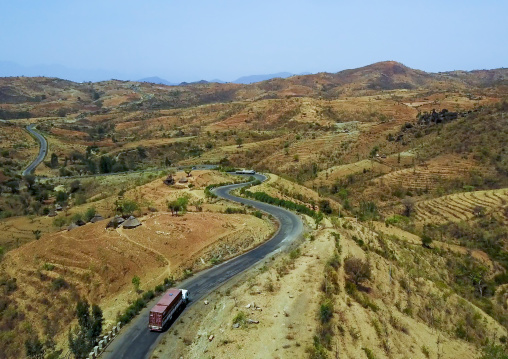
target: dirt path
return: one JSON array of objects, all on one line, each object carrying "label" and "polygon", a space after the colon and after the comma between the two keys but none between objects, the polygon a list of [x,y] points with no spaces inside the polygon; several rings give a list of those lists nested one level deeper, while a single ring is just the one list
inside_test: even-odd
[{"label": "dirt path", "polygon": [[127,235],[122,227],[115,229],[119,235],[124,238],[131,243],[144,249],[155,254],[157,257],[162,258],[165,262],[165,270],[161,272],[158,276],[151,279],[146,282],[146,285],[149,285],[151,283],[161,283],[163,278],[168,277],[171,273],[170,265],[171,263],[169,259],[165,255],[158,251],[154,249],[133,240]]}]

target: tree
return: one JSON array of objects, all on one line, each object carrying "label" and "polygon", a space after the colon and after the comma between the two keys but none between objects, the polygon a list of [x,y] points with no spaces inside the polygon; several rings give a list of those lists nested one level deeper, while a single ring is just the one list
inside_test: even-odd
[{"label": "tree", "polygon": [[186,197],[181,197],[176,200],[169,202],[168,203],[168,208],[172,213],[172,215],[178,215],[179,210],[180,211],[185,212],[187,209],[188,202],[188,198]]},{"label": "tree", "polygon": [[30,338],[25,341],[25,349],[26,357],[32,359],[44,359],[45,355],[45,349],[43,343],[39,340],[38,335],[34,337]]},{"label": "tree", "polygon": [[352,281],[357,285],[362,282],[366,280],[371,278],[371,266],[369,262],[355,257],[348,256],[344,261],[344,268],[346,273],[349,277],[351,281]]},{"label": "tree", "polygon": [[63,217],[57,217],[53,220],[53,224],[55,227],[59,227],[61,229],[66,223],[66,219]]},{"label": "tree", "polygon": [[37,229],[38,230],[32,230],[32,232],[34,235],[36,240],[39,240],[41,236],[41,231]]},{"label": "tree", "polygon": [[74,193],[80,190],[81,188],[81,184],[79,180],[75,180],[70,183],[70,193]]},{"label": "tree", "polygon": [[243,139],[241,137],[237,137],[236,139],[236,143],[239,149],[241,147],[243,143]]},{"label": "tree", "polygon": [[27,184],[28,190],[32,190],[34,189],[34,185],[36,180],[36,178],[33,174],[29,174],[24,177],[24,179]]},{"label": "tree", "polygon": [[431,249],[431,246],[430,246],[433,241],[433,239],[429,236],[427,234],[423,234],[421,238],[422,246],[426,248]]},{"label": "tree", "polygon": [[132,283],[134,286],[135,291],[138,292],[139,292],[140,286],[140,278],[138,276],[134,276],[132,279]]},{"label": "tree", "polygon": [[123,199],[119,204],[119,208],[118,208],[122,214],[127,215],[131,215],[136,211],[139,209],[139,205],[136,201],[129,199]]},{"label": "tree", "polygon": [[189,170],[185,170],[185,172],[187,175],[187,177],[191,177],[191,175],[192,169],[187,169]]},{"label": "tree", "polygon": [[100,158],[99,167],[100,174],[101,173],[111,173],[113,168],[114,163],[115,161],[109,156],[105,155]]},{"label": "tree", "polygon": [[50,167],[53,168],[57,168],[58,166],[58,156],[54,153],[52,153],[51,156],[50,163]]},{"label": "tree", "polygon": [[81,300],[77,302],[76,310],[76,314],[78,321],[78,326],[69,331],[68,337],[69,341],[69,347],[74,356],[79,359],[87,357],[89,353],[96,344],[98,339],[102,332],[103,320],[104,322],[102,310],[98,305],[92,305],[92,311],[90,314],[90,304],[85,300]]},{"label": "tree", "polygon": [[91,207],[86,210],[84,216],[84,220],[85,222],[89,222],[96,214],[96,211],[95,207]]},{"label": "tree", "polygon": [[415,203],[414,199],[410,198],[404,198],[402,201],[402,203],[404,207],[404,216],[409,217],[410,217],[413,212]]},{"label": "tree", "polygon": [[320,211],[326,214],[331,214],[333,211],[330,205],[330,201],[328,200],[321,200],[320,202],[319,200],[319,205]]}]

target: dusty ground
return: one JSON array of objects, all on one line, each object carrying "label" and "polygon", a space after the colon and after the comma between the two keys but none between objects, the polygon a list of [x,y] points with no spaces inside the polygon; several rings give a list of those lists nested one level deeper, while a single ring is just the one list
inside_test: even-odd
[{"label": "dusty ground", "polygon": [[[104,228],[108,220],[66,231],[45,235],[40,239],[9,252],[1,263],[7,274],[17,279],[18,289],[11,297],[20,309],[32,318],[34,326],[46,332],[41,322],[44,313],[51,317],[61,310],[60,319],[56,319],[57,334],[68,325],[72,317],[73,305],[65,306],[77,294],[103,307],[107,326],[115,322],[116,314],[127,306],[127,301],[136,298],[131,282],[134,275],[141,277],[141,289],[150,289],[163,282],[164,278],[171,276],[178,278],[182,273],[182,268],[197,269],[210,264],[211,257],[222,260],[253,247],[266,239],[275,230],[271,222],[247,214],[189,213],[175,217],[168,213],[159,212],[141,218],[142,226],[131,230],[124,229],[110,230]],[[54,278],[62,277],[67,287],[59,290],[51,289]],[[52,301],[34,308],[32,303],[40,301],[49,294]]]},{"label": "dusty ground", "polygon": [[[314,232],[315,240],[306,240],[300,247],[301,255],[293,260],[286,254],[282,254],[255,267],[237,279],[228,283],[200,302],[194,304],[166,334],[151,358],[309,358],[307,349],[313,346],[313,338],[319,326],[317,317],[320,299],[322,295],[323,270],[334,249],[334,242],[330,234],[334,231],[341,234],[342,257],[352,256],[369,259],[373,267],[373,276],[367,285],[369,292],[365,294],[378,309],[374,310],[364,307],[344,291],[345,276],[343,269],[339,269],[340,292],[334,296],[335,306],[333,319],[334,333],[329,355],[348,358],[365,358],[364,348],[370,349],[376,358],[447,358],[477,358],[479,354],[474,345],[457,338],[452,334],[457,322],[463,317],[462,310],[476,310],[457,296],[423,276],[413,274],[412,264],[401,264],[414,259],[410,255],[421,259],[422,252],[404,248],[403,242],[389,241],[389,246],[395,250],[401,258],[400,266],[394,267],[384,258],[371,251],[380,246],[378,235],[357,223],[342,220],[338,226],[326,221],[319,231]],[[480,316],[489,334],[499,336],[506,335],[506,330],[480,310]],[[443,320],[441,330],[431,326],[432,321],[425,315],[430,302],[434,304],[436,318]],[[238,329],[233,326],[234,320],[240,312],[260,323],[241,325]],[[428,263],[424,265],[426,272],[441,266],[439,258],[423,257]],[[352,240],[353,236],[360,237],[369,244],[370,251],[361,248]],[[408,293],[400,284],[409,277],[414,289]],[[404,305],[411,305],[412,312],[404,311]],[[349,229],[342,228],[343,221],[349,224]]]}]

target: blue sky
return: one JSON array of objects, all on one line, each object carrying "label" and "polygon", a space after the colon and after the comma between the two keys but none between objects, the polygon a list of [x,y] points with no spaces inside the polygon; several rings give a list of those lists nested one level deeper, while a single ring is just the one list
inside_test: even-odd
[{"label": "blue sky", "polygon": [[433,72],[459,69],[466,70],[504,67],[508,66],[508,0],[381,1],[273,0],[202,1],[194,0],[137,0],[66,1],[60,0],[0,0],[0,60],[27,66],[40,65],[62,65],[72,69],[101,70],[133,79],[156,75],[174,82],[216,78],[229,81],[244,75],[274,73],[284,71],[295,73],[328,71],[334,72],[385,60],[397,60],[411,67]]}]

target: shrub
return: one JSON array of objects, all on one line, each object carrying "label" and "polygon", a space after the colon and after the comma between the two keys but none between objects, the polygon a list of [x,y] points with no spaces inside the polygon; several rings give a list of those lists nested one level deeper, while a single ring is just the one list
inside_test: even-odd
[{"label": "shrub", "polygon": [[57,291],[61,289],[64,289],[68,287],[68,283],[61,277],[58,277],[52,281],[51,288],[52,290]]},{"label": "shrub", "polygon": [[319,314],[319,318],[322,324],[327,323],[332,319],[334,308],[333,302],[330,299],[326,299],[321,305],[320,307]]},{"label": "shrub", "polygon": [[233,324],[237,324],[241,326],[245,326],[246,322],[247,324],[247,319],[245,313],[242,311],[240,311],[233,319]]},{"label": "shrub", "polygon": [[371,278],[371,266],[369,262],[354,257],[348,256],[344,262],[345,273],[349,276],[350,280],[354,282],[356,286],[357,285],[362,282]]}]

